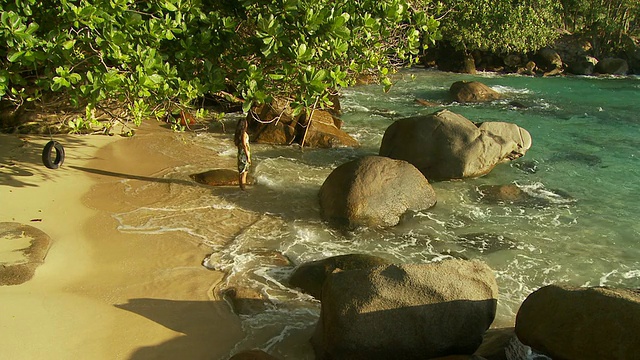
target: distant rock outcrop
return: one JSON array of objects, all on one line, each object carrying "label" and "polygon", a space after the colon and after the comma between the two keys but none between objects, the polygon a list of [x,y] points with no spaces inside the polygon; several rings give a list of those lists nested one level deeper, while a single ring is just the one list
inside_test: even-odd
[{"label": "distant rock outcrop", "polygon": [[618,75],[626,75],[629,71],[629,66],[626,60],[618,58],[604,58],[595,65],[594,72],[601,74]]},{"label": "distant rock outcrop", "polygon": [[488,266],[478,261],[446,260],[441,262],[427,264],[395,265],[380,266],[368,269],[337,272],[330,275],[324,285],[320,319],[312,338],[316,359],[385,359],[428,359],[452,355],[472,355],[482,343],[483,335],[493,321],[495,315],[498,292],[494,274]]},{"label": "distant rock outcrop", "polygon": [[634,290],[599,287],[582,288],[559,285],[550,285],[541,288],[528,296],[521,306],[517,314],[515,332],[522,343],[554,359],[574,359],[589,360],[612,359],[625,360],[638,359],[640,352],[640,342],[637,337],[640,321],[640,290]]},{"label": "distant rock outcrop", "polygon": [[512,123],[498,122],[486,122],[477,126],[466,118],[447,110],[441,110],[430,115],[407,118],[395,121],[385,132],[379,154],[385,156],[410,162],[415,166],[430,180],[447,180],[482,176],[490,172],[497,164],[523,156],[531,146],[531,136],[527,131]]},{"label": "distant rock outcrop", "polygon": [[559,53],[555,50],[547,47],[542,49],[538,51],[534,57],[537,67],[546,74],[553,75],[557,74],[561,72],[563,68],[563,61]]},{"label": "distant rock outcrop", "polygon": [[436,201],[435,193],[428,181],[414,166],[405,161],[397,160],[376,156],[369,156],[340,165],[327,177],[320,190],[319,195],[321,214],[322,218],[337,226],[349,228],[355,228],[360,226],[381,227],[393,226],[397,224],[404,213],[410,210],[417,211],[427,209],[435,205]]}]

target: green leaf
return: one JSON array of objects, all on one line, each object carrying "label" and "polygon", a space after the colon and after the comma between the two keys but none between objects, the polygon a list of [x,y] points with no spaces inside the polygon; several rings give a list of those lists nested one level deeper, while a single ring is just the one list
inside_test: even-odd
[{"label": "green leaf", "polygon": [[244,113],[248,113],[253,105],[253,101],[245,100],[242,106],[242,109]]},{"label": "green leaf", "polygon": [[76,39],[70,39],[72,40],[65,41],[62,45],[62,47],[66,50],[72,49],[76,42]]},{"label": "green leaf", "polygon": [[162,6],[167,10],[171,12],[175,12],[179,9],[177,7],[170,2],[168,1],[166,1],[162,3]]},{"label": "green leaf", "polygon": [[26,52],[24,51],[17,51],[13,52],[9,52],[8,57],[7,55],[7,60],[12,63],[17,62],[21,56]]}]

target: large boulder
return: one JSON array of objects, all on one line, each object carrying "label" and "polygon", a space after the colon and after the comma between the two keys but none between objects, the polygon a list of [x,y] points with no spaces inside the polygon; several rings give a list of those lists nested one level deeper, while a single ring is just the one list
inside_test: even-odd
[{"label": "large boulder", "polygon": [[638,359],[640,352],[640,342],[637,334],[640,329],[640,290],[633,290],[599,287],[583,288],[560,285],[550,285],[541,288],[528,296],[517,313],[515,330],[518,337],[522,343],[554,359],[579,359],[583,360],[610,359]]},{"label": "large boulder", "polygon": [[304,144],[304,146],[319,148],[348,147],[355,147],[360,144],[348,134],[340,129],[342,121],[327,111],[317,109],[312,113],[311,120],[307,120],[307,114],[295,116],[287,101],[281,100],[275,100],[270,104],[264,104],[254,108],[248,116],[249,124],[249,131],[252,142],[282,145],[289,145],[293,143]]},{"label": "large boulder", "polygon": [[493,101],[501,98],[501,94],[482,83],[477,81],[459,81],[452,84],[449,91],[452,98],[459,103],[473,103]]},{"label": "large boulder", "polygon": [[407,118],[395,121],[385,132],[380,149],[379,155],[407,161],[413,164],[430,180],[447,180],[482,176],[490,172],[497,164],[523,156],[531,145],[531,136],[527,131],[512,123],[498,122],[486,122],[477,126],[466,118],[447,110],[442,110],[429,115]]},{"label": "large boulder", "polygon": [[589,56],[583,56],[570,63],[569,63],[567,71],[572,74],[577,75],[592,75],[595,70],[595,64],[597,64],[597,59]]},{"label": "large boulder", "polygon": [[535,54],[534,58],[538,67],[544,72],[547,73],[555,72],[561,70],[563,67],[563,61],[561,57],[557,51],[550,48],[546,47],[541,49]]},{"label": "large boulder", "polygon": [[414,166],[407,162],[378,156],[368,156],[341,165],[332,171],[321,187],[319,194],[321,215],[324,220],[341,227],[354,228],[361,226],[380,227],[396,226],[402,215],[409,210],[417,211],[427,209],[435,205],[436,201],[435,193],[428,181]]},{"label": "large boulder", "polygon": [[626,75],[629,71],[629,66],[626,60],[618,58],[605,58],[596,63],[594,71],[599,74],[622,75]]},{"label": "large boulder", "polygon": [[388,260],[376,256],[364,254],[348,254],[346,255],[341,255],[301,264],[294,270],[289,279],[289,285],[299,288],[304,292],[314,297],[319,300],[321,300],[322,287],[327,277],[336,270],[347,270],[364,269],[382,265],[391,264]]},{"label": "large boulder", "polygon": [[311,340],[317,359],[404,359],[428,359],[452,355],[472,355],[482,343],[483,335],[495,317],[498,290],[494,274],[488,266],[478,261],[446,260],[438,263],[380,266],[368,269],[336,272],[329,276],[323,288],[320,319]]}]

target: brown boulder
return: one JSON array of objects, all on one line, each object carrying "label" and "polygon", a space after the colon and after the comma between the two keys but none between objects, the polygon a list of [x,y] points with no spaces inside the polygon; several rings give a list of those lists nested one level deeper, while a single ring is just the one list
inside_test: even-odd
[{"label": "brown boulder", "polygon": [[563,68],[563,61],[558,52],[553,49],[547,47],[542,49],[538,51],[534,58],[539,69],[545,73],[556,72]]},{"label": "brown boulder", "polygon": [[634,290],[599,287],[584,288],[559,285],[550,285],[541,288],[529,295],[522,304],[517,314],[515,330],[520,341],[537,351],[554,359],[571,359],[592,360],[611,359],[626,360],[637,359],[640,352],[640,342],[638,338],[638,332],[640,324],[640,290]]},{"label": "brown boulder", "polygon": [[289,145],[293,143],[301,144],[304,138],[304,146],[322,148],[345,147],[359,147],[358,141],[340,129],[342,121],[327,111],[318,109],[313,111],[309,125],[306,114],[294,116],[288,102],[283,100],[275,100],[270,104],[264,104],[257,107],[247,116],[250,124],[249,131],[252,142],[282,145]]},{"label": "brown boulder", "polygon": [[531,145],[531,138],[528,132],[514,124],[502,122],[486,122],[478,126],[462,116],[447,110],[441,110],[430,115],[407,118],[395,121],[385,132],[380,149],[379,155],[407,161],[417,167],[428,179],[437,180],[457,179],[482,176],[491,171],[497,164],[523,156]]},{"label": "brown boulder", "polygon": [[330,222],[334,225],[355,228],[361,226],[382,227],[395,226],[400,221],[400,217],[406,212],[411,210],[415,211],[427,209],[435,205],[436,201],[435,193],[428,181],[414,166],[407,162],[378,156],[369,156],[340,165],[327,178],[321,187],[319,194],[321,215],[323,219]]},{"label": "brown boulder", "polygon": [[583,56],[568,64],[568,68],[567,71],[572,74],[577,75],[592,75],[595,69],[595,65],[598,61],[596,59],[588,56]]},{"label": "brown boulder", "polygon": [[24,283],[32,278],[37,267],[43,264],[51,244],[51,239],[47,234],[36,228],[31,226],[12,222],[0,222],[0,285],[16,285]]},{"label": "brown boulder", "polygon": [[452,355],[472,355],[481,344],[483,335],[493,321],[495,315],[498,292],[494,274],[488,266],[478,261],[446,260],[441,262],[426,264],[396,265],[379,266],[375,268],[337,272],[330,275],[324,285],[320,318],[312,340],[317,359],[405,359],[427,359]]},{"label": "brown boulder", "polygon": [[371,268],[377,266],[391,263],[385,259],[376,256],[364,254],[347,254],[305,263],[298,266],[290,276],[289,283],[291,286],[299,288],[304,292],[314,297],[319,300],[321,300],[322,287],[327,277],[336,270],[350,270]]},{"label": "brown boulder", "polygon": [[[226,169],[214,169],[201,173],[194,174],[188,175],[191,179],[198,183],[211,186],[239,186],[239,175],[236,170]],[[250,174],[247,178],[247,184],[253,184],[254,180]]]},{"label": "brown boulder", "polygon": [[471,102],[469,103],[486,102],[496,100],[501,98],[501,94],[492,89],[486,85],[477,81],[458,81],[451,85],[449,92],[452,98],[456,101],[462,103]]},{"label": "brown boulder", "polygon": [[627,61],[623,59],[617,58],[605,58],[598,62],[595,66],[594,72],[599,74],[622,75],[626,75],[629,71],[629,67]]}]

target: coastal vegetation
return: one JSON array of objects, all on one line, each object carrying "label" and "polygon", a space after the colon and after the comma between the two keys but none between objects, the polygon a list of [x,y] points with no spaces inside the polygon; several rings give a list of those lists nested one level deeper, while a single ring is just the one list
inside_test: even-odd
[{"label": "coastal vegetation", "polygon": [[[389,75],[398,68],[416,63],[424,51],[438,42],[447,43],[468,52],[478,50],[501,53],[534,51],[553,42],[559,35],[559,30],[582,34],[593,40],[595,51],[604,54],[620,52],[639,33],[640,5],[636,0],[565,0],[558,2],[547,0],[506,1],[418,0],[351,0],[339,2],[327,0],[236,0],[223,2],[208,0],[163,0],[144,2],[129,0],[90,1],[45,0],[2,1],[0,23],[0,95],[2,99],[1,129],[9,128],[17,110],[55,99],[85,111],[65,124],[70,130],[79,132],[96,127],[110,127],[117,121],[138,123],[149,117],[177,120],[172,115],[187,109],[198,109],[196,116],[203,116],[202,105],[205,99],[242,102],[243,111],[276,98],[288,99],[297,115],[310,108],[331,107],[332,97],[339,88],[351,85],[364,75],[388,89],[391,85]],[[111,121],[99,122],[99,114],[107,114]],[[110,110],[114,104],[122,111],[116,113]]]}]

